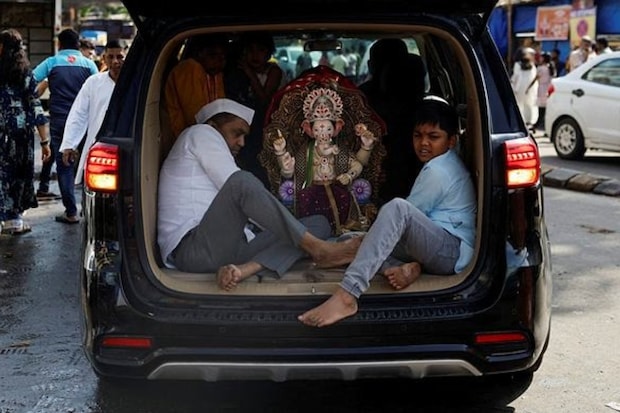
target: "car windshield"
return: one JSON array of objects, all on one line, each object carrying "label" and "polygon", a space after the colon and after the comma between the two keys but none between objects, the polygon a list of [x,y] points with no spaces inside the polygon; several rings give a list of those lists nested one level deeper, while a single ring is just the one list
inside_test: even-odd
[{"label": "car windshield", "polygon": [[298,58],[302,53],[302,50],[300,49],[291,49],[290,52],[290,57],[292,61],[296,62]]},{"label": "car windshield", "polygon": [[585,74],[584,79],[594,82],[607,85],[616,86],[616,87],[620,86],[620,59],[610,59],[600,63],[599,65],[595,66]]}]

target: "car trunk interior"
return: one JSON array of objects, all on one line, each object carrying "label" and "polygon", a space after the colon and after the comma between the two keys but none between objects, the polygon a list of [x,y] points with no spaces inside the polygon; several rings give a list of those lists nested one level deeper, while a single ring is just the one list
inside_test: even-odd
[{"label": "car trunk interior", "polygon": [[[314,268],[310,260],[302,260],[279,280],[266,277],[250,277],[229,293],[219,289],[213,273],[189,273],[163,267],[157,243],[157,195],[159,170],[173,142],[166,116],[163,93],[166,76],[184,38],[206,31],[193,31],[180,35],[167,44],[161,52],[149,84],[141,139],[142,143],[140,156],[141,174],[140,193],[142,209],[143,224],[148,264],[154,278],[167,288],[175,291],[196,294],[258,295],[290,296],[295,295],[327,295],[333,293],[344,273],[344,268],[324,270]],[[370,27],[376,39],[380,33],[388,37],[417,35],[421,38],[434,37],[450,48],[457,61],[449,63],[460,66],[463,79],[451,80],[452,87],[465,88],[456,96],[464,96],[457,101],[461,109],[463,131],[460,142],[461,153],[470,171],[478,197],[477,234],[481,231],[482,202],[483,156],[482,140],[483,126],[473,70],[469,65],[463,46],[445,32],[434,27],[379,25]],[[370,288],[366,294],[395,294],[436,291],[456,286],[467,278],[474,265],[476,254],[465,271],[451,276],[439,276],[425,273],[413,284],[398,292],[392,289],[385,278],[381,276],[374,277]],[[361,30],[361,26],[348,24],[330,25],[308,24],[305,31],[309,32],[337,30],[340,34],[348,30],[355,32]],[[299,33],[299,24],[294,25],[258,26],[253,30],[271,30],[281,32],[288,30]],[[435,62],[427,61],[429,73],[446,73],[444,69],[431,67]],[[233,32],[238,29],[224,27],[217,30]],[[480,249],[480,235],[476,239],[475,251]],[[363,29],[368,31],[370,26],[364,25]],[[440,94],[435,90],[430,91],[435,94]]]}]

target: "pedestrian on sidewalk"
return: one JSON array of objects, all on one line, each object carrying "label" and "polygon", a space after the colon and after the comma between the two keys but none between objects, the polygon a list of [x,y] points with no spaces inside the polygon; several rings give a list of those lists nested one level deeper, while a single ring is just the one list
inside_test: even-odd
[{"label": "pedestrian on sidewalk", "polygon": [[55,55],[47,58],[34,68],[33,72],[36,81],[41,83],[37,86],[39,97],[45,90],[45,84],[49,87],[50,95],[49,106],[51,146],[52,156],[50,162],[44,162],[40,175],[40,181],[38,195],[52,196],[56,194],[49,193],[49,182],[51,178],[51,170],[54,163],[56,164],[57,177],[65,212],[55,218],[57,222],[72,224],[79,222],[76,202],[73,189],[74,183],[74,164],[66,165],[62,162],[62,155],[59,151],[63,136],[65,124],[71,105],[84,82],[89,76],[99,73],[96,64],[90,59],[84,56],[79,49],[79,35],[74,29],[65,29],[58,34],[59,52]]},{"label": "pedestrian on sidewalk", "polygon": [[[77,95],[69,112],[65,126],[63,139],[59,150],[62,154],[63,165],[70,165],[79,157],[79,161],[74,180],[75,184],[82,184],[84,166],[87,152],[94,142],[103,121],[113,91],[120,73],[126,54],[125,48],[120,44],[119,40],[110,40],[106,45],[102,57],[108,70],[89,77],[84,83]],[[80,144],[84,138],[86,136],[81,157],[78,151]],[[70,186],[69,190],[73,193],[74,187]]]},{"label": "pedestrian on sidewalk", "polygon": [[535,129],[544,130],[544,120],[548,95],[548,90],[551,84],[552,78],[556,77],[556,69],[551,59],[551,55],[547,52],[543,52],[540,56],[540,61],[536,69],[537,73],[535,79],[531,82],[530,87],[534,87],[535,84],[538,83],[537,90],[537,99],[536,104],[538,107],[538,120],[535,125]]},{"label": "pedestrian on sidewalk", "polygon": [[511,82],[512,86],[520,112],[528,129],[533,131],[534,127],[538,120],[539,114],[537,103],[538,84],[537,75],[537,71],[535,63],[535,50],[531,48],[525,48],[520,61],[515,63],[511,77]]},{"label": "pedestrian on sidewalk", "polygon": [[0,227],[1,232],[16,235],[27,233],[32,229],[23,219],[23,214],[27,209],[39,207],[34,190],[34,128],[38,128],[43,161],[50,157],[50,150],[46,127],[48,121],[36,92],[36,83],[27,57],[23,47],[22,36],[17,30],[9,29],[0,32]]},{"label": "pedestrian on sidewalk", "polygon": [[572,71],[596,55],[592,48],[593,41],[588,35],[582,36],[578,47],[571,52],[566,63],[567,69],[568,72]]}]

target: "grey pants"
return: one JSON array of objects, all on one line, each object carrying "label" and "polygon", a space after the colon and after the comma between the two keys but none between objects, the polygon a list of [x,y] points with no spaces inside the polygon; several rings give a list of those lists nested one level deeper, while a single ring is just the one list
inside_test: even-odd
[{"label": "grey pants", "polygon": [[343,289],[357,297],[367,290],[371,280],[380,269],[384,270],[390,267],[413,261],[420,263],[424,270],[434,274],[453,274],[455,265],[460,253],[460,240],[430,220],[427,216],[406,200],[396,197],[381,208],[376,219],[365,236],[353,262],[347,268],[341,285]]},{"label": "grey pants", "polygon": [[[286,272],[295,262],[306,255],[298,246],[304,233],[308,232],[323,240],[330,236],[331,227],[324,216],[312,216],[297,220],[264,186],[253,174],[245,171],[237,171],[228,178],[210,206],[199,224],[185,236],[173,252],[175,265],[179,270],[190,272],[215,272],[219,267],[230,264],[241,264],[251,261],[257,262],[279,276]],[[243,230],[250,219],[263,229],[249,243]]]}]

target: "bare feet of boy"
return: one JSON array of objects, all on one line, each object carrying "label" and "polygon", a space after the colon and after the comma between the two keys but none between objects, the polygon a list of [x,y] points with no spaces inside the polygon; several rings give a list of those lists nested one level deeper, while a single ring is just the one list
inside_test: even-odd
[{"label": "bare feet of boy", "polygon": [[253,262],[249,262],[249,263],[238,265],[231,264],[220,267],[216,273],[216,277],[218,285],[222,290],[230,291],[236,287],[239,283],[248,278],[262,269],[260,264]]},{"label": "bare feet of boy", "polygon": [[400,266],[392,267],[384,270],[384,275],[388,280],[390,284],[394,289],[399,290],[406,288],[418,279],[421,274],[421,267],[419,263],[415,262],[407,263]]},{"label": "bare feet of boy", "polygon": [[322,327],[330,325],[355,314],[358,310],[357,299],[353,296],[341,288],[338,289],[327,301],[299,316],[298,320],[304,324],[315,327]]},{"label": "bare feet of boy", "polygon": [[314,256],[316,267],[321,268],[330,268],[342,266],[350,263],[354,258],[358,250],[363,239],[363,236],[357,236],[341,242],[326,243],[328,247],[324,250],[319,252]]}]

